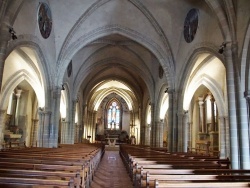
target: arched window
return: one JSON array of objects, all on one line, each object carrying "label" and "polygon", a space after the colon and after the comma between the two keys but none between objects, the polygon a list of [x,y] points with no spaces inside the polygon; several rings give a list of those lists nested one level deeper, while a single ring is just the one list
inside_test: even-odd
[{"label": "arched window", "polygon": [[107,125],[108,123],[108,129],[119,129],[120,127],[120,107],[116,104],[118,103],[114,101],[114,103],[113,101],[109,107],[108,112],[108,116],[107,121],[108,119]]}]

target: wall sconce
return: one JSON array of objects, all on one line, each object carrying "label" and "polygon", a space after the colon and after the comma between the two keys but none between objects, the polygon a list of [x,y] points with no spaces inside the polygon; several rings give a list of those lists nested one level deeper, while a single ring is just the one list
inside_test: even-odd
[{"label": "wall sconce", "polygon": [[169,88],[166,88],[164,92],[165,93],[167,93]]},{"label": "wall sconce", "polygon": [[218,53],[223,54],[224,50],[226,46],[227,45],[223,42],[218,51]]},{"label": "wall sconce", "polygon": [[225,49],[227,44],[232,42],[223,42],[220,47],[218,51],[218,53],[223,54],[224,50]]},{"label": "wall sconce", "polygon": [[12,27],[10,27],[9,30],[9,32],[11,35],[12,40],[16,40],[17,38],[16,33]]}]

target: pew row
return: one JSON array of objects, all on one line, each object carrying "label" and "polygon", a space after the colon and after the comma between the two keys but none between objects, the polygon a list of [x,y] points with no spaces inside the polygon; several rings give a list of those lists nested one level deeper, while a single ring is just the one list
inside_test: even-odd
[{"label": "pew row", "polygon": [[206,183],[202,182],[195,182],[197,183],[191,182],[174,182],[176,183],[165,182],[161,181],[160,183],[157,179],[156,181],[155,179],[154,188],[190,188],[243,188],[250,187],[250,184],[247,182],[210,182]]},{"label": "pew row", "polygon": [[160,175],[156,174],[152,175],[147,172],[141,179],[140,186],[141,187],[151,188],[155,188],[156,187],[155,180],[157,180],[159,185],[160,184],[167,183],[173,183],[171,184],[184,182],[201,183],[208,184],[212,182],[220,182],[218,183],[225,182],[250,182],[250,175],[236,175],[238,174],[230,175],[215,175],[210,174],[210,175],[205,174],[199,175],[201,174],[184,174],[164,175]]},{"label": "pew row", "polygon": [[[4,151],[0,152],[0,170],[0,177],[7,178],[11,178],[12,175],[19,179],[27,179],[30,174],[31,179],[49,179],[58,181],[62,180],[67,181],[69,186],[73,184],[74,187],[89,187],[94,176],[95,169],[96,169],[105,151],[103,146],[87,145],[80,145],[72,147],[72,146],[64,146],[61,148],[27,148],[20,150],[12,150]],[[23,184],[21,181],[19,185]]]},{"label": "pew row", "polygon": [[44,188],[58,188],[74,188],[74,185],[73,180],[68,181],[66,180],[55,180],[45,179],[27,178],[8,177],[0,177],[0,186],[6,188],[30,188],[37,188],[35,187]]},{"label": "pew row", "polygon": [[220,159],[216,156],[202,155],[179,152],[175,152],[171,153],[166,151],[158,151],[132,146],[122,146],[120,152],[121,157],[133,181],[135,187],[157,188],[160,187],[224,187],[228,185],[231,187],[249,187],[250,177],[250,170],[230,170],[230,159]]}]

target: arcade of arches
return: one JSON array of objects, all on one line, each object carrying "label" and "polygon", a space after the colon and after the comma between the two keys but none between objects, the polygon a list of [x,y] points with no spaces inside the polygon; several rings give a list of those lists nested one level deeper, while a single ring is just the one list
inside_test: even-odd
[{"label": "arcade of arches", "polygon": [[55,1],[49,0],[0,0],[0,7],[0,122],[0,143],[12,140],[25,141],[27,146],[56,147],[60,144],[71,144],[85,142],[98,142],[113,135],[118,135],[120,142],[129,142],[131,137],[135,138],[135,143],[157,147],[167,147],[169,151],[187,151],[187,148],[195,148],[202,143],[209,143],[212,151],[219,152],[221,158],[229,157],[234,169],[250,169],[249,133],[250,33],[250,0],[184,0],[180,1],[172,0],[74,0],[74,2],[66,0]]}]

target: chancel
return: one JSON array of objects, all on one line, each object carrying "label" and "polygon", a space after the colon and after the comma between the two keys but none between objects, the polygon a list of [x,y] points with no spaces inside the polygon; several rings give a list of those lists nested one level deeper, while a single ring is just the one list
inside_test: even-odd
[{"label": "chancel", "polygon": [[108,187],[226,187],[249,187],[250,177],[249,107],[250,103],[250,0],[121,0],[59,0],[0,0],[0,162],[0,187],[46,186],[51,187],[85,187],[89,188]]}]

